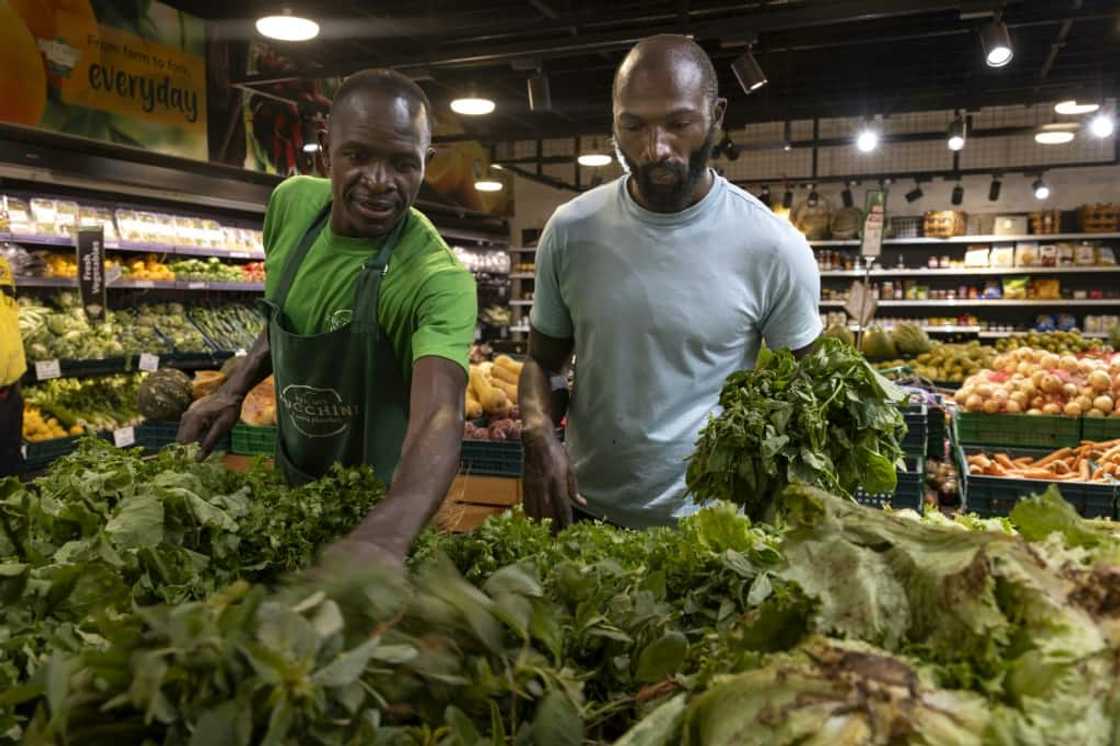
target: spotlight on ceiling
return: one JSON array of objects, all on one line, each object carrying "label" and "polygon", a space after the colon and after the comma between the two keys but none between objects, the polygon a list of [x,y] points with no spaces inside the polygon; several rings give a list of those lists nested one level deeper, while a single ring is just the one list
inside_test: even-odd
[{"label": "spotlight on ceiling", "polygon": [[948,148],[952,151],[961,151],[965,146],[967,134],[967,128],[965,120],[958,114],[948,128],[947,139]]},{"label": "spotlight on ceiling", "polygon": [[989,67],[996,68],[1003,67],[1010,63],[1014,55],[1009,32],[1005,23],[997,17],[983,28],[980,33],[986,63]]},{"label": "spotlight on ceiling", "polygon": [[915,181],[915,188],[906,193],[905,198],[909,204],[921,199],[925,195],[919,183]]},{"label": "spotlight on ceiling", "polygon": [[1039,200],[1045,200],[1049,198],[1051,194],[1051,190],[1048,184],[1040,177],[1032,183],[1032,188],[1035,198]]},{"label": "spotlight on ceiling", "polygon": [[308,41],[318,36],[320,28],[318,23],[308,18],[293,15],[290,9],[285,8],[280,15],[265,16],[258,18],[255,24],[256,29],[262,36],[280,41],[295,42]]},{"label": "spotlight on ceiling", "polygon": [[793,204],[794,195],[792,190],[789,185],[787,185],[783,194],[782,202],[782,206],[787,210],[791,208]]},{"label": "spotlight on ceiling", "polygon": [[1053,123],[1044,125],[1037,130],[1034,136],[1035,141],[1040,144],[1049,145],[1067,144],[1075,139],[1075,134],[1079,126],[1077,123],[1069,122],[1064,123]]},{"label": "spotlight on ceiling", "polygon": [[1090,123],[1090,131],[1095,137],[1102,138],[1106,138],[1112,136],[1115,130],[1115,118],[1110,114],[1102,112],[1092,119]]},{"label": "spotlight on ceiling", "polygon": [[764,184],[761,189],[759,195],[759,200],[769,208],[771,204],[771,194],[769,186]]},{"label": "spotlight on ceiling", "polygon": [[958,206],[963,203],[964,193],[964,187],[959,182],[952,191],[951,196],[951,205]]},{"label": "spotlight on ceiling", "polygon": [[748,46],[747,51],[733,61],[731,68],[736,78],[744,91],[749,94],[763,87],[767,82],[766,76],[754,56],[752,47]]},{"label": "spotlight on ceiling", "polygon": [[310,154],[318,152],[320,148],[319,144],[316,142],[305,142],[302,148],[303,152]]},{"label": "spotlight on ceiling", "polygon": [[846,182],[845,186],[841,193],[841,197],[844,208],[851,208],[854,204],[854,198],[851,190],[852,182]]},{"label": "spotlight on ceiling", "polygon": [[736,161],[739,157],[741,151],[740,147],[731,140],[730,136],[725,134],[724,138],[719,147],[724,156],[730,161]]},{"label": "spotlight on ceiling", "polygon": [[527,86],[529,110],[533,112],[550,111],[552,107],[549,78],[543,71],[538,71],[527,79]]},{"label": "spotlight on ceiling", "polygon": [[496,106],[493,100],[486,98],[485,97],[468,97],[458,98],[451,101],[450,106],[451,110],[458,114],[468,116],[482,116],[490,114],[495,110]]},{"label": "spotlight on ceiling", "polygon": [[1072,116],[1093,113],[1099,109],[1101,105],[1094,103],[1088,103],[1084,104],[1080,103],[1074,99],[1070,99],[1057,103],[1054,108],[1055,112],[1062,115]]},{"label": "spotlight on ceiling", "polygon": [[474,184],[476,190],[480,192],[497,192],[503,190],[503,185],[501,181],[490,179],[478,179]]},{"label": "spotlight on ceiling", "polygon": [[792,151],[792,124],[789,120],[784,123],[783,138],[783,149],[787,152]]},{"label": "spotlight on ceiling", "polygon": [[993,179],[990,186],[988,194],[988,199],[993,202],[999,200],[1001,189],[1001,182],[997,175],[993,175]]},{"label": "spotlight on ceiling", "polygon": [[856,141],[857,148],[862,152],[869,153],[873,151],[878,147],[880,139],[879,133],[870,125],[866,125],[858,134]]},{"label": "spotlight on ceiling", "polygon": [[815,188],[815,184],[810,184],[809,187],[810,191],[807,199],[807,203],[809,207],[817,207],[819,203],[819,195]]}]

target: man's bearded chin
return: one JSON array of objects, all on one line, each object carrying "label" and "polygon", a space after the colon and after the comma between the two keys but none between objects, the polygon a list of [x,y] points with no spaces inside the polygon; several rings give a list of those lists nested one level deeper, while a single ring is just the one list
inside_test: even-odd
[{"label": "man's bearded chin", "polygon": [[[639,165],[616,145],[616,154],[627,172],[635,178],[640,194],[655,210],[662,212],[677,212],[686,208],[697,185],[705,176],[718,133],[713,125],[701,146],[690,153],[687,168],[681,164],[654,162]],[[653,178],[654,172],[662,173],[670,171],[674,177],[670,183],[660,183]]]}]

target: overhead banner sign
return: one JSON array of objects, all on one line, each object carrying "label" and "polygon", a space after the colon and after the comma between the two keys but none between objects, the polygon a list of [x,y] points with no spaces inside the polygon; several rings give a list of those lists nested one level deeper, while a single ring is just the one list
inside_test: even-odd
[{"label": "overhead banner sign", "polygon": [[206,101],[205,26],[201,20],[160,3],[121,3],[108,0],[8,0],[0,4],[0,25],[7,29],[15,63],[0,70],[0,120],[204,160],[208,158]]}]

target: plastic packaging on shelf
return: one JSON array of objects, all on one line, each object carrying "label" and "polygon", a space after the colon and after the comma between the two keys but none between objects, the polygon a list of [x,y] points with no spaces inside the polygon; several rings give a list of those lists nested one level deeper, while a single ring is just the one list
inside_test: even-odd
[{"label": "plastic packaging on shelf", "polygon": [[451,249],[458,260],[471,272],[476,273],[509,274],[511,266],[511,260],[508,252],[491,250],[474,250],[456,246]]}]

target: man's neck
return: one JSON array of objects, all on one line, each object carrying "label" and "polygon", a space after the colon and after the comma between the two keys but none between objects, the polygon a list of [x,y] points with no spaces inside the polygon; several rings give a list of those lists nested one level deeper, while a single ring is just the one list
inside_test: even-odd
[{"label": "man's neck", "polygon": [[697,204],[707,196],[714,184],[714,173],[711,168],[706,168],[704,175],[695,187],[686,204],[676,208],[663,210],[652,206],[641,194],[633,177],[627,177],[627,189],[631,196],[641,207],[652,212],[667,214],[681,212]]}]

